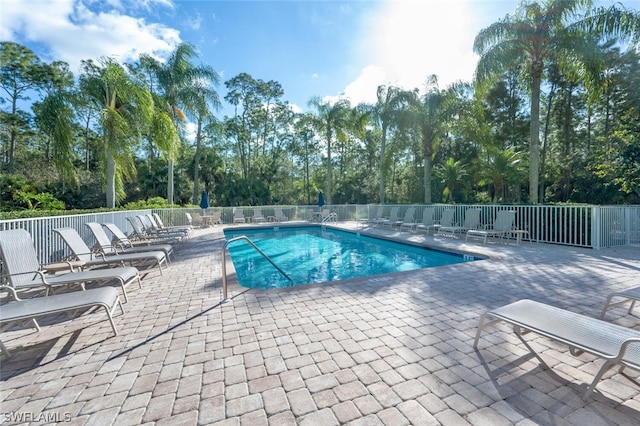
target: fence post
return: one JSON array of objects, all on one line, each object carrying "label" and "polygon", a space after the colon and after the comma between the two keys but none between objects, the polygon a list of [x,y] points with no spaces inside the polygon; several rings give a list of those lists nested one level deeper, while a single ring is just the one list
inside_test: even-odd
[{"label": "fence post", "polygon": [[591,244],[593,249],[599,250],[601,247],[601,228],[600,224],[601,220],[601,208],[598,206],[592,206],[591,229]]}]

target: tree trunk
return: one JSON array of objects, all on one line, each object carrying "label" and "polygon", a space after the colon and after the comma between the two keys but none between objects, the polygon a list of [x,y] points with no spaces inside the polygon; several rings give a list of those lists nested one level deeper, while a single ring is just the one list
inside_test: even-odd
[{"label": "tree trunk", "polygon": [[116,167],[115,160],[111,151],[107,149],[106,154],[106,208],[115,208],[115,200],[116,196],[115,183],[115,177]]},{"label": "tree trunk", "polygon": [[194,205],[198,205],[199,187],[199,178],[200,160],[201,150],[202,128],[202,121],[199,116],[197,124],[196,143],[196,147],[194,157],[194,173],[193,180],[194,184],[193,195],[192,200]]},{"label": "tree trunk", "polygon": [[381,145],[379,163],[379,203],[382,204],[384,203],[385,193],[384,160],[386,147],[386,136],[387,130],[386,125],[383,125],[382,130]]},{"label": "tree trunk", "polygon": [[329,125],[327,128],[327,185],[325,195],[327,205],[331,205],[332,193],[332,167],[331,148],[332,129]]},{"label": "tree trunk", "polygon": [[174,163],[172,159],[168,159],[168,187],[167,200],[169,205],[173,205],[174,191]]},{"label": "tree trunk", "polygon": [[424,161],[423,183],[424,185],[424,203],[428,204],[432,203],[432,196],[431,192],[432,182],[431,176],[432,166],[431,156],[425,156]]},{"label": "tree trunk", "polygon": [[[539,131],[540,121],[539,116],[541,81],[542,63],[536,64],[534,60],[532,76],[531,114],[530,137],[530,159],[529,182],[529,200],[531,204],[538,204],[539,167]],[[539,68],[539,72],[535,71]]]}]

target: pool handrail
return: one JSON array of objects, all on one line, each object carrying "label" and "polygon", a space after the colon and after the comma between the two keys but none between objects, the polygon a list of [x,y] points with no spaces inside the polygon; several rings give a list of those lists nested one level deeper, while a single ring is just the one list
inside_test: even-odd
[{"label": "pool handrail", "polygon": [[259,248],[245,235],[240,235],[242,236],[234,237],[224,243],[222,250],[222,273],[223,295],[223,301],[228,299],[227,283],[226,268],[226,251],[229,244],[236,241],[244,240],[252,247],[273,266],[290,282],[292,286],[296,286],[294,280],[268,256]]}]

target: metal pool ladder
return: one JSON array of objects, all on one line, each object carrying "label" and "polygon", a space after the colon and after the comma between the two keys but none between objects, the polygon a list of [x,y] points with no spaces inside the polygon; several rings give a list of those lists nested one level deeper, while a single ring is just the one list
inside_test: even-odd
[{"label": "metal pool ladder", "polygon": [[227,283],[226,266],[226,251],[229,244],[236,241],[244,240],[252,247],[275,268],[290,282],[292,286],[295,284],[291,277],[281,268],[268,256],[259,248],[245,235],[240,235],[242,236],[235,237],[225,242],[225,243],[222,249],[222,273],[223,295],[223,301],[228,299]]}]

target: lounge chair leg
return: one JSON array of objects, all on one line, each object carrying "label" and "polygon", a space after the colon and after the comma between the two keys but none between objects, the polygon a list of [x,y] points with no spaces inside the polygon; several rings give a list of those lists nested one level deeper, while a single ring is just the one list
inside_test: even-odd
[{"label": "lounge chair leg", "polygon": [[497,323],[503,320],[499,319],[496,319],[489,321],[485,323],[486,318],[489,313],[490,312],[486,312],[481,316],[473,346],[474,350],[477,350],[477,347],[478,343],[482,330],[486,327]]},{"label": "lounge chair leg", "polygon": [[9,359],[12,355],[11,354],[6,347],[2,341],[0,339],[0,353],[2,353],[6,354]]},{"label": "lounge chair leg", "polygon": [[614,296],[613,294],[608,297],[604,307],[599,317],[599,319],[604,319],[605,314],[609,307],[611,302],[611,300]]},{"label": "lounge chair leg", "polygon": [[635,300],[633,300],[630,307],[628,311],[628,314],[632,314],[631,313],[634,308],[637,301]]},{"label": "lounge chair leg", "polygon": [[594,379],[588,388],[583,397],[583,400],[586,401],[594,390],[595,390],[596,386],[605,372],[609,370],[614,364],[613,362],[607,361],[606,361],[601,368],[594,378]]}]

